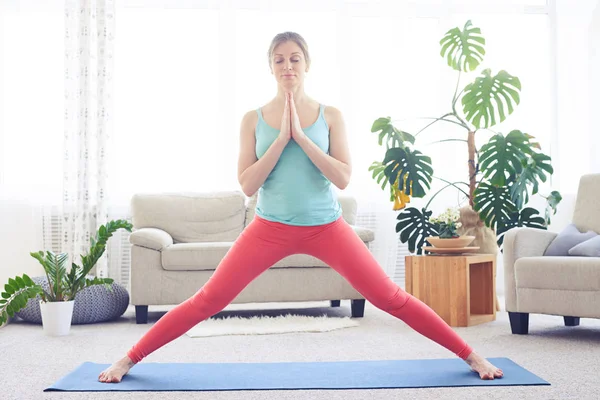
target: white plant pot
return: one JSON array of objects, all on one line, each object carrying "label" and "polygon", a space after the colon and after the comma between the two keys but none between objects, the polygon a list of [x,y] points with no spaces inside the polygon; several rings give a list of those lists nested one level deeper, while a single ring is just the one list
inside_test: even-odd
[{"label": "white plant pot", "polygon": [[46,335],[51,336],[63,336],[69,334],[72,320],[74,301],[48,302],[44,302],[40,299],[40,307],[43,325],[43,330]]}]

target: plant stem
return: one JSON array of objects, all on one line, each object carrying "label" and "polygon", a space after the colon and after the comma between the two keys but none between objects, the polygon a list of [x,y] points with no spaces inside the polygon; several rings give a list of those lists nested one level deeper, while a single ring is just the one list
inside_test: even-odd
[{"label": "plant stem", "polygon": [[[55,297],[53,294],[52,286],[51,282],[52,282],[49,277],[48,271],[46,267],[46,265],[42,264],[44,268],[45,273],[48,281],[50,292],[51,293],[49,293],[42,289],[47,295],[50,301],[52,301]],[[40,286],[41,288],[41,285]]]},{"label": "plant stem", "polygon": [[[453,108],[454,110],[454,106],[460,94],[457,97],[458,87],[460,82],[461,72],[463,72],[459,70],[458,75],[457,81],[454,94],[453,96],[453,100],[452,105],[453,103]],[[462,89],[461,92],[462,94]]]},{"label": "plant stem", "polygon": [[[436,120],[433,122],[439,121],[443,121],[458,125],[459,126],[466,129],[470,129],[468,128],[469,127],[464,125],[459,122],[440,117],[441,118],[427,117],[417,117],[414,119],[431,119]],[[395,120],[390,121],[392,122],[401,122],[409,120],[407,119],[399,119]],[[453,113],[449,113],[444,116],[454,116],[454,114]],[[424,130],[425,128],[421,129]]]},{"label": "plant stem", "polygon": [[460,82],[461,72],[463,71],[459,71],[458,76],[456,87],[452,102],[452,114],[457,120],[461,122],[462,126],[466,129],[471,130],[468,125],[463,119],[459,117],[457,112],[456,109],[456,103],[458,99],[463,92],[464,88],[459,92],[458,91],[458,87]]},{"label": "plant stem", "polygon": [[498,133],[498,132],[493,130],[489,128],[483,128],[483,130],[486,130],[491,132],[495,135],[499,134]]},{"label": "plant stem", "polygon": [[469,195],[463,190],[457,186],[455,185],[458,184],[463,184],[467,186],[469,186],[464,182],[450,182],[444,179],[437,177],[433,177],[447,183],[447,185],[445,186],[433,195],[425,206],[424,208],[427,209],[429,205],[438,194],[447,188],[451,186],[455,187],[457,189],[462,192],[467,196]]},{"label": "plant stem", "polygon": [[[468,127],[459,122],[450,120],[448,119],[443,119],[443,121],[444,121],[455,124],[463,128],[468,129]],[[453,116],[453,114],[449,115],[452,116]]]},{"label": "plant stem", "polygon": [[445,140],[441,140],[428,143],[427,145],[435,144],[437,143],[450,142],[454,141],[463,142],[467,143],[468,141],[464,139],[443,139]]},{"label": "plant stem", "polygon": [[475,156],[475,131],[469,131],[468,136],[468,158],[469,180],[469,193],[468,197],[469,199],[469,203],[472,208],[474,207],[474,194],[476,187],[476,179]]},{"label": "plant stem", "polygon": [[417,137],[419,134],[432,125],[441,120],[444,120],[445,117],[452,115],[452,113],[447,113],[441,117],[437,118],[433,121],[417,132],[414,136],[415,137]]}]

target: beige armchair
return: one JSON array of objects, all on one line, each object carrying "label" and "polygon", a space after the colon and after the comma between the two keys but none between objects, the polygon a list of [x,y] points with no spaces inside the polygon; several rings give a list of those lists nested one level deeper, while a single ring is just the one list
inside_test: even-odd
[{"label": "beige armchair", "polygon": [[[505,301],[513,334],[528,334],[529,314],[546,314],[563,316],[566,327],[579,325],[581,318],[600,318],[600,257],[572,256],[543,256],[546,250],[558,234],[553,232],[530,228],[515,228],[507,232],[504,241],[504,265]],[[600,234],[600,174],[584,175],[580,180],[572,221],[579,231],[584,232],[590,230]]]},{"label": "beige armchair", "polygon": [[[208,280],[237,237],[253,218],[256,198],[246,199],[242,192],[226,192],[183,194],[139,194],[132,197],[131,207],[134,230],[129,238],[132,244],[131,261],[131,302],[136,308],[136,323],[147,323],[148,305],[176,305],[195,294]],[[353,317],[362,317],[364,313],[365,298],[335,271],[318,259],[304,254],[298,254],[284,258],[252,282],[234,299],[233,303],[330,301],[332,306],[340,306],[340,300],[351,300],[351,312]],[[357,201],[350,197],[340,197],[344,218],[354,229],[367,246],[374,240],[374,231],[356,226]]]}]

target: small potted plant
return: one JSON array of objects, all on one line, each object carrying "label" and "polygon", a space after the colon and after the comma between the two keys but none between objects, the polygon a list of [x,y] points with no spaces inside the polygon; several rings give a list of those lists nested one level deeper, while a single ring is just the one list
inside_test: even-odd
[{"label": "small potted plant", "polygon": [[474,240],[475,236],[460,236],[456,230],[462,226],[460,219],[460,211],[456,208],[447,208],[443,213],[436,217],[429,219],[436,227],[436,231],[439,232],[439,236],[432,236],[427,238],[428,242],[435,247],[444,248],[460,248],[466,246]]},{"label": "small potted plant", "polygon": [[60,336],[69,334],[71,324],[74,301],[77,293],[86,287],[93,285],[106,285],[107,289],[112,290],[113,279],[107,278],[89,277],[89,273],[103,254],[108,240],[116,230],[123,228],[131,232],[132,224],[125,220],[115,220],[99,227],[95,237],[91,237],[91,245],[88,254],[81,256],[81,267],[73,262],[69,272],[65,266],[69,255],[65,253],[56,254],[51,251],[30,252],[31,256],[39,261],[45,271],[49,286],[48,292],[40,285],[36,283],[26,274],[9,279],[0,296],[0,325],[4,324],[8,319],[26,306],[29,300],[41,296],[40,307],[44,333],[51,336]]}]

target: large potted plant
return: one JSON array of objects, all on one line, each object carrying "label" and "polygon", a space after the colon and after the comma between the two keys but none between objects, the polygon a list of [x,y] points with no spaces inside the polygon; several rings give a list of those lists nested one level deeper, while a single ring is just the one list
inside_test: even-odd
[{"label": "large potted plant", "polygon": [[40,305],[44,333],[53,337],[69,334],[72,318],[74,301],[77,293],[86,287],[93,285],[105,285],[110,290],[114,279],[93,277],[88,275],[105,251],[107,242],[114,232],[122,228],[131,232],[132,224],[125,220],[115,220],[99,227],[95,237],[91,238],[89,253],[81,256],[81,266],[73,263],[68,272],[65,265],[68,259],[68,253],[55,254],[51,251],[42,251],[29,253],[32,257],[38,260],[44,269],[49,285],[49,290],[45,290],[42,286],[36,283],[26,274],[8,280],[1,295],[0,304],[0,325],[4,324],[8,319],[27,305],[28,300],[41,296]]},{"label": "large potted plant", "polygon": [[[431,220],[432,211],[429,207],[434,197],[447,188],[452,188],[461,192],[483,222],[496,233],[498,246],[502,245],[504,232],[516,227],[524,226],[546,229],[552,213],[556,213],[556,208],[561,199],[561,194],[554,190],[544,197],[546,205],[543,217],[535,207],[528,206],[531,196],[539,194],[539,186],[554,173],[550,157],[540,151],[541,147],[532,135],[513,128],[508,134],[492,132],[489,128],[505,120],[520,102],[521,81],[502,69],[495,76],[490,69],[484,69],[459,92],[462,74],[475,71],[484,59],[485,51],[485,40],[479,28],[472,26],[471,21],[467,21],[462,30],[458,27],[448,30],[440,41],[441,49],[440,54],[459,75],[449,111],[440,117],[431,118],[431,122],[414,134],[395,127],[391,117],[378,118],[372,125],[372,131],[378,134],[379,144],[386,147],[385,160],[373,162],[369,169],[384,191],[389,182],[390,200],[394,202],[394,210],[402,210],[397,217],[396,231],[400,234],[400,240],[408,245],[410,251],[420,254],[427,237],[436,236],[440,230],[439,224]],[[422,198],[428,194],[434,176],[431,159],[415,147],[416,137],[434,124],[441,122],[461,127],[466,132],[466,138],[447,138],[437,142],[458,141],[466,143],[468,171],[468,182],[451,182],[437,176],[446,185],[432,196],[423,208],[405,207],[412,197]],[[485,144],[478,149],[475,142],[478,132],[487,130],[493,134]],[[463,106],[459,113],[458,103]]]}]

